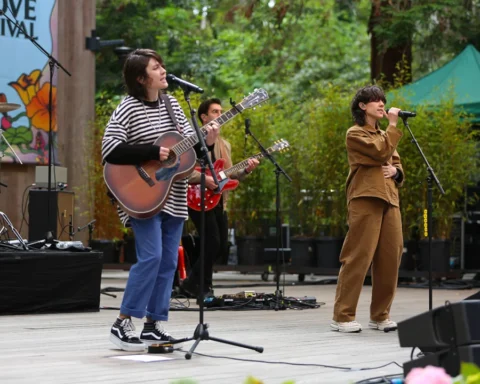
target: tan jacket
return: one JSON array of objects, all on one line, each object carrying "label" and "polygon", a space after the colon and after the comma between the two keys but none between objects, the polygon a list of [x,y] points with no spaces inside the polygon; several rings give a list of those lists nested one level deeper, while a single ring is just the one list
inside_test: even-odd
[{"label": "tan jacket", "polygon": [[[218,137],[214,145],[213,151],[216,159],[222,158],[225,160],[224,169],[232,168],[231,151],[231,146],[229,142],[222,138]],[[199,184],[201,175],[199,171],[194,170],[188,178],[188,184]],[[242,181],[246,176],[245,170],[241,170],[231,174],[230,177],[232,179],[236,179]],[[228,191],[222,192],[224,210],[227,210]],[[211,160],[211,152],[208,152],[208,156],[209,156]]]},{"label": "tan jacket", "polygon": [[[356,125],[352,127],[347,131],[346,138],[346,144],[350,171],[346,183],[347,202],[358,197],[376,197],[384,200],[394,206],[399,207],[398,187],[402,186],[404,181],[404,174],[399,155],[396,149],[399,142],[403,134],[397,127],[389,125],[385,131],[366,125],[362,127]],[[400,173],[396,179],[391,178],[385,179],[381,166],[388,163],[394,165]]]}]

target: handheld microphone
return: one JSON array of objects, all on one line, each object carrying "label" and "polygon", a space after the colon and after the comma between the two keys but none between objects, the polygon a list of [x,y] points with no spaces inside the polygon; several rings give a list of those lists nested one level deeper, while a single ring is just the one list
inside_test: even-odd
[{"label": "handheld microphone", "polygon": [[[402,111],[401,109],[398,113],[398,116],[401,118],[405,118],[416,117],[416,112]],[[386,113],[388,113],[389,109],[388,110],[387,108]]]},{"label": "handheld microphone", "polygon": [[204,91],[203,89],[191,83],[177,77],[169,73],[166,77],[169,82],[172,82],[177,84],[181,87],[188,90],[198,93],[203,93]]}]

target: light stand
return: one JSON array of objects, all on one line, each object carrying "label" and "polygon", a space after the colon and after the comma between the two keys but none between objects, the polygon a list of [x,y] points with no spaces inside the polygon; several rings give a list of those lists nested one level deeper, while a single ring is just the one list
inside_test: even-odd
[{"label": "light stand", "polygon": [[192,124],[198,138],[201,148],[202,155],[200,159],[201,167],[201,175],[200,188],[201,192],[200,201],[201,206],[200,223],[200,250],[199,254],[200,262],[200,280],[199,289],[200,293],[198,298],[199,302],[199,323],[196,328],[192,337],[182,341],[196,340],[185,356],[187,360],[191,359],[192,355],[199,343],[203,340],[211,340],[222,343],[240,347],[254,350],[260,353],[263,353],[263,347],[257,347],[231,341],[210,336],[208,329],[209,325],[204,323],[204,268],[205,234],[205,175],[206,165],[207,163],[217,188],[215,192],[221,193],[221,188],[212,163],[208,155],[208,149],[205,142],[203,134],[200,129],[196,120],[195,111],[192,107],[190,101],[190,89],[183,87],[184,97],[188,105],[190,111]]},{"label": "light stand", "polygon": [[52,242],[54,239],[49,238],[48,234],[51,233],[51,226],[55,227],[55,221],[52,225],[50,221],[51,185],[51,177],[52,155],[53,140],[52,125],[52,96],[53,78],[55,66],[60,67],[68,76],[72,76],[64,67],[31,36],[27,32],[17,21],[12,19],[6,15],[7,14],[0,9],[0,16],[3,15],[23,33],[25,37],[49,59],[49,65],[50,69],[49,74],[50,85],[49,92],[49,103],[48,107],[49,115],[48,148],[48,178],[47,201],[47,238],[46,242]]},{"label": "light stand", "polygon": [[276,268],[275,272],[276,276],[275,306],[274,308],[276,311],[280,309],[285,309],[284,305],[279,306],[282,301],[282,292],[280,289],[280,251],[282,231],[280,217],[280,195],[279,180],[280,174],[283,174],[288,181],[292,183],[292,179],[289,176],[253,134],[250,130],[249,125],[246,120],[245,129],[245,134],[251,136],[257,144],[263,155],[271,161],[275,167],[276,185]]},{"label": "light stand", "polygon": [[418,150],[425,163],[427,170],[428,174],[426,179],[427,181],[427,220],[428,242],[428,257],[429,261],[428,268],[429,292],[429,310],[432,310],[432,293],[433,285],[432,270],[432,224],[433,196],[432,198],[433,186],[432,181],[436,181],[435,182],[441,194],[444,196],[445,192],[436,175],[434,172],[410,128],[407,121],[407,116],[402,118],[404,125],[408,130],[412,138],[411,142],[414,143]]}]

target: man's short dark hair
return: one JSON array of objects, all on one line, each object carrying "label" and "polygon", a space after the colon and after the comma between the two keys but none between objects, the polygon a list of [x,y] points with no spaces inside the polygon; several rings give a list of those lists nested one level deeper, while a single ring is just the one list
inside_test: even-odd
[{"label": "man's short dark hair", "polygon": [[123,69],[123,76],[127,91],[128,94],[134,97],[143,99],[147,97],[145,86],[138,81],[139,78],[146,80],[148,77],[146,69],[151,58],[152,58],[158,61],[163,68],[164,66],[163,61],[159,54],[150,49],[136,49],[128,55],[125,61]]},{"label": "man's short dark hair", "polygon": [[369,85],[371,86],[366,86],[358,90],[352,101],[351,106],[351,111],[353,119],[358,126],[364,126],[366,123],[366,114],[364,110],[360,108],[359,104],[362,103],[366,104],[373,101],[383,101],[385,105],[387,101],[384,92],[381,87],[374,85]]},{"label": "man's short dark hair", "polygon": [[203,115],[201,114],[206,114],[207,116],[210,107],[212,104],[216,104],[221,105],[221,103],[220,99],[216,98],[211,98],[202,102],[198,108],[198,109],[197,113],[199,118],[203,125],[203,123],[204,123],[201,116]]}]

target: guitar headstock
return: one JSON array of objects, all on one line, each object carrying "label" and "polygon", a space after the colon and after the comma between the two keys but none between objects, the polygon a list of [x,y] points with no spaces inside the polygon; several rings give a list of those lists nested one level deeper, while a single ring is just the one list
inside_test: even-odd
[{"label": "guitar headstock", "polygon": [[268,93],[263,89],[257,89],[251,94],[250,94],[242,100],[241,105],[242,105],[244,109],[252,108],[256,106],[269,99]]},{"label": "guitar headstock", "polygon": [[278,151],[278,152],[282,152],[287,151],[290,145],[287,140],[281,139],[274,142],[276,143],[271,147],[269,148],[271,152]]}]

